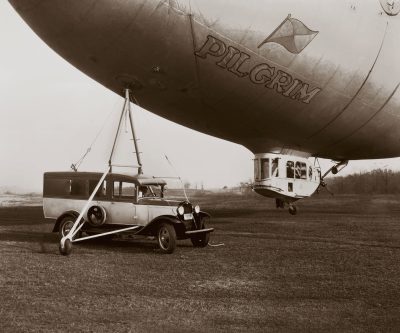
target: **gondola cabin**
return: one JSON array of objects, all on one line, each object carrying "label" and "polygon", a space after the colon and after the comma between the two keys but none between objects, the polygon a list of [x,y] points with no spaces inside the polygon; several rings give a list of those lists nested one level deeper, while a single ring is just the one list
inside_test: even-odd
[{"label": "gondola cabin", "polygon": [[254,183],[253,190],[257,193],[264,196],[279,199],[286,203],[290,203],[303,198],[311,196],[317,189],[320,184],[321,173],[320,168],[315,166],[309,159],[291,155],[287,155],[267,153],[268,154],[259,154],[255,155],[254,164]]}]

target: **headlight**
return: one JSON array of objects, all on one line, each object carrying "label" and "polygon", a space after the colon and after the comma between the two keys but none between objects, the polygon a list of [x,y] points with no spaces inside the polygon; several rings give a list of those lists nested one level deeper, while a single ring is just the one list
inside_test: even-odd
[{"label": "headlight", "polygon": [[184,207],[183,206],[179,206],[177,210],[177,211],[179,215],[183,215],[184,213]]},{"label": "headlight", "polygon": [[198,214],[200,213],[200,209],[199,205],[196,205],[194,209],[195,213]]}]

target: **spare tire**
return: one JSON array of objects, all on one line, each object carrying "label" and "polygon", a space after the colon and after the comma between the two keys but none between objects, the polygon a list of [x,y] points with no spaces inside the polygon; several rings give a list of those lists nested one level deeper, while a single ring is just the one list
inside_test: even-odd
[{"label": "spare tire", "polygon": [[106,210],[101,206],[93,206],[88,209],[87,213],[87,217],[89,224],[95,227],[101,226],[102,225],[106,222],[107,216]]}]

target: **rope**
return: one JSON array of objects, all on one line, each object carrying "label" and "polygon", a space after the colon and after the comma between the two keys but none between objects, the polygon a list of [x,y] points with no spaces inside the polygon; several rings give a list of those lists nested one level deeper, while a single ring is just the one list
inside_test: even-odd
[{"label": "rope", "polygon": [[84,154],[76,163],[71,165],[71,167],[76,173],[78,170],[78,169],[82,163],[83,161],[90,152],[91,150],[91,145]]},{"label": "rope", "polygon": [[94,139],[81,158],[75,163],[71,165],[71,169],[76,172],[78,171],[78,169],[83,162],[86,157],[91,151],[93,146],[97,141],[100,135],[103,131],[108,122],[108,120],[115,111],[116,110],[112,110],[105,119],[100,129],[97,133]]},{"label": "rope", "polygon": [[133,94],[130,95],[131,99],[131,102],[135,104],[141,108],[141,106],[136,98]]},{"label": "rope", "polygon": [[225,246],[225,244],[223,243],[214,244],[208,243],[208,246],[213,247],[218,247]]},{"label": "rope", "polygon": [[182,177],[179,177],[178,173],[174,167],[171,162],[168,158],[167,155],[164,155],[167,161],[173,170],[178,176],[178,178],[180,181],[181,182],[184,193],[186,200],[187,201],[189,201],[188,197],[186,193],[185,187],[181,178]]}]

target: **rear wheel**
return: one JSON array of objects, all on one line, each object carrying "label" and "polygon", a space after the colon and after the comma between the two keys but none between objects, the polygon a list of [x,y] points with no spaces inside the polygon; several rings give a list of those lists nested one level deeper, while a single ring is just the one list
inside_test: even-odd
[{"label": "rear wheel", "polygon": [[[73,226],[76,220],[76,217],[71,215],[72,216],[67,216],[63,218],[59,226],[59,230],[58,231],[60,239],[67,235],[69,233]],[[74,238],[80,238],[82,234],[82,233],[83,232],[79,231]]]},{"label": "rear wheel", "polygon": [[169,253],[167,254],[173,253],[176,247],[176,233],[174,227],[170,224],[166,223],[162,223],[159,228],[157,233],[157,237],[158,243],[160,250],[164,253]]},{"label": "rear wheel", "polygon": [[72,228],[75,222],[76,218],[75,218],[72,216],[68,216],[63,218],[59,226],[59,234],[60,238],[62,238],[68,234]]}]

